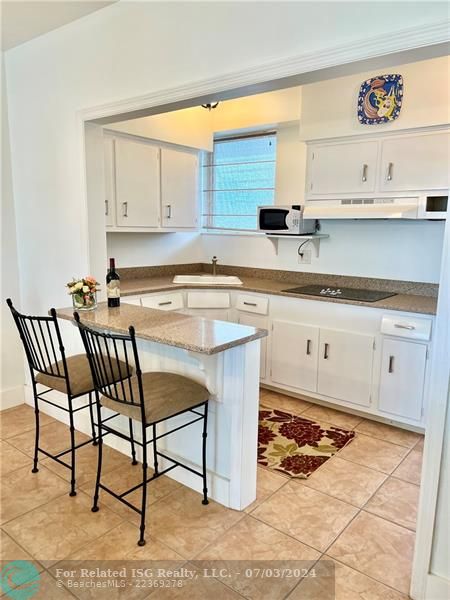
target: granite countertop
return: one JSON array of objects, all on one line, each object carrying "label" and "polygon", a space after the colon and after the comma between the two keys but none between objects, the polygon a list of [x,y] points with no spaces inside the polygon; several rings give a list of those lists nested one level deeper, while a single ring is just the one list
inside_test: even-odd
[{"label": "granite countertop", "polygon": [[[97,308],[91,311],[80,311],[81,321],[85,324],[123,334],[128,334],[128,329],[131,324],[135,327],[136,337],[167,345],[185,349],[191,351],[211,355],[267,336],[267,330],[221,321],[217,321],[188,315],[177,312],[167,312],[123,303],[120,307],[110,309],[104,301]],[[73,320],[73,307],[57,309],[57,316],[62,319]]]},{"label": "granite countertop", "polygon": [[[407,293],[399,293],[394,296],[375,302],[366,302],[350,300],[344,300],[327,297],[320,297],[288,293],[282,290],[299,286],[298,282],[249,277],[238,274],[244,284],[230,286],[216,285],[172,284],[173,275],[144,277],[126,279],[121,282],[121,291],[123,296],[160,292],[173,291],[177,289],[218,289],[225,290],[230,289],[263,293],[324,302],[332,302],[363,306],[380,309],[435,315],[437,306],[437,297]],[[204,274],[204,272],[199,272],[195,274]],[[351,287],[358,287],[356,284]]]}]

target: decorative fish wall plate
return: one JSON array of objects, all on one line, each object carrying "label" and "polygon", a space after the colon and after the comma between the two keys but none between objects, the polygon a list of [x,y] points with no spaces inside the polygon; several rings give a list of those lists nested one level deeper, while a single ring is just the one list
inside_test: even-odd
[{"label": "decorative fish wall plate", "polygon": [[361,85],[358,97],[358,105],[357,109],[358,119],[361,124],[371,125],[375,124],[384,123],[397,119],[401,110],[403,99],[403,77],[399,74],[385,74],[364,81]]}]

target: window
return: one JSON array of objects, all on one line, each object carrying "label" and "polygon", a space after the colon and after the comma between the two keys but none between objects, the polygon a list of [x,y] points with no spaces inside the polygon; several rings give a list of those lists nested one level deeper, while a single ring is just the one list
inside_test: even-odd
[{"label": "window", "polygon": [[205,153],[202,172],[203,202],[203,227],[211,229],[257,230],[257,206],[274,204],[276,144],[276,132],[267,132],[245,136],[215,139],[213,153]]}]

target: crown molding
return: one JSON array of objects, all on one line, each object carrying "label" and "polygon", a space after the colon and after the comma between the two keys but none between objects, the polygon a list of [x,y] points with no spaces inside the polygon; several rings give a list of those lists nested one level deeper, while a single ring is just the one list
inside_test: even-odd
[{"label": "crown molding", "polygon": [[267,82],[291,77],[379,57],[400,52],[450,43],[450,19],[447,20],[366,38],[347,44],[341,44],[336,46],[283,59],[274,59],[258,65],[212,78],[192,82],[146,95],[105,104],[80,111],[82,120],[108,121],[111,116],[140,111],[170,104],[174,104],[194,98],[200,98],[222,93],[244,87],[261,85]]}]

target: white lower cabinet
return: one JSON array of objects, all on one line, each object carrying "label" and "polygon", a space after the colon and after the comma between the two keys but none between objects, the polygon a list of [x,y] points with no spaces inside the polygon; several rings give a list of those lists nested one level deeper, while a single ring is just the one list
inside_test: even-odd
[{"label": "white lower cabinet", "polygon": [[350,403],[369,407],[371,398],[372,375],[374,351],[374,336],[360,334],[347,331],[342,331],[327,329],[320,329],[320,344],[318,368],[318,377],[317,392],[322,395],[343,400]]},{"label": "white lower cabinet", "polygon": [[[238,316],[237,322],[240,324],[262,329],[267,329],[268,325],[266,316],[244,312],[240,312]],[[260,364],[260,379],[265,379],[266,377],[267,346],[267,337],[261,339]]]},{"label": "white lower cabinet", "polygon": [[390,415],[418,421],[422,420],[422,413],[427,355],[427,345],[403,340],[385,338],[383,342],[378,406],[379,410]]},{"label": "white lower cabinet", "polygon": [[[123,298],[123,303],[131,303],[163,310],[173,310],[203,318],[236,322],[243,325],[269,330],[269,336],[261,339],[261,358],[260,377],[263,383],[278,389],[308,395],[313,398],[381,417],[416,427],[424,425],[424,398],[429,379],[427,367],[427,348],[431,338],[432,318],[399,312],[383,312],[378,309],[340,304],[330,304],[311,300],[283,298],[254,293],[247,294],[225,290],[202,289],[198,290],[179,290],[167,293],[150,294]],[[342,329],[334,329],[336,323]]]},{"label": "white lower cabinet", "polygon": [[322,328],[293,322],[277,320],[273,321],[271,345],[271,382],[306,391],[314,392],[325,396],[364,406],[369,406],[371,394],[374,341],[373,336]]},{"label": "white lower cabinet", "polygon": [[319,328],[287,321],[276,320],[272,324],[271,347],[271,378],[272,382],[291,387],[314,392],[317,388],[317,367],[319,336]]}]

